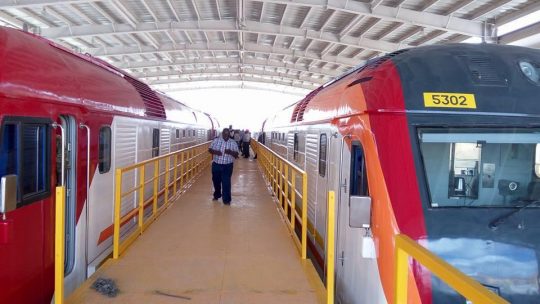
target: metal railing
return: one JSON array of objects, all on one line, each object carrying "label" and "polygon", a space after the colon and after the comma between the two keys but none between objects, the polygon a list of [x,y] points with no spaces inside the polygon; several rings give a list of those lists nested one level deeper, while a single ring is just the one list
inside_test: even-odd
[{"label": "metal railing", "polygon": [[327,298],[327,304],[334,304],[335,288],[335,279],[334,275],[335,269],[335,224],[336,220],[335,213],[335,191],[328,191],[328,201],[327,228],[327,255],[327,272],[326,280]]},{"label": "metal railing", "polygon": [[[302,259],[307,259],[307,228],[308,224],[307,213],[307,173],[287,160],[256,141],[251,141],[252,148],[256,154],[264,175],[279,203],[280,210],[287,221],[287,226],[290,230],[296,245],[299,248]],[[296,234],[296,220],[301,224],[301,230],[300,237]],[[301,187],[297,190],[297,178],[301,178]],[[301,201],[301,209],[297,202],[297,196]]]},{"label": "metal railing", "polygon": [[[113,248],[113,258],[117,259],[136,238],[144,232],[147,228],[191,182],[211,161],[211,154],[207,152],[210,142],[187,148],[125,167],[116,169],[115,180],[114,223]],[[122,207],[130,204],[134,207],[129,210],[122,210]],[[125,185],[124,181],[133,182],[133,185]],[[134,226],[136,221],[136,226],[132,227],[126,226],[130,223]],[[127,231],[121,231],[125,227]]]},{"label": "metal railing", "polygon": [[476,281],[458,270],[417,243],[404,234],[395,235],[396,273],[395,304],[407,304],[407,299],[409,268],[409,257],[413,258],[454,289],[466,298],[476,304],[508,304],[509,302],[492,292]]},{"label": "metal railing", "polygon": [[54,286],[54,304],[62,304],[64,301],[64,280],[65,272],[64,274],[65,246],[65,186],[56,187],[55,204],[55,266],[54,271],[55,275]]}]

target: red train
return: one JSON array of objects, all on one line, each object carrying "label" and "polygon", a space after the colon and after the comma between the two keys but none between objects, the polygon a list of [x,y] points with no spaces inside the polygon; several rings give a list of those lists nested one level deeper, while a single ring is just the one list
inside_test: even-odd
[{"label": "red train", "polygon": [[[372,60],[312,92],[302,100],[267,119],[263,127],[266,145],[308,172],[308,228],[310,254],[320,267],[321,274],[336,276],[337,303],[394,303],[394,236],[398,233],[406,234],[463,272],[512,303],[540,303],[539,261],[540,257],[540,104],[540,51],[515,46],[485,45],[442,45],[403,50]],[[411,263],[414,275],[409,278],[409,303],[468,303],[465,299],[417,263]],[[325,258],[327,194],[330,189],[337,193],[336,274],[324,274]]]},{"label": "red train", "polygon": [[6,203],[10,197],[16,197],[16,206],[5,206],[0,219],[0,303],[50,303],[53,296],[54,244],[54,187],[63,183],[67,187],[66,206],[66,294],[80,285],[111,252],[114,170],[120,167],[197,144],[212,138],[218,125],[215,119],[151,89],[142,82],[98,59],[74,53],[48,40],[17,30],[0,27],[0,177],[6,189],[0,196]]}]

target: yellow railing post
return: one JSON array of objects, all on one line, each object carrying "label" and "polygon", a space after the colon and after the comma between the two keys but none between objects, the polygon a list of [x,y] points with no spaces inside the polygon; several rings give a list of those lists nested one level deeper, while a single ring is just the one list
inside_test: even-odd
[{"label": "yellow railing post", "polygon": [[177,182],[178,160],[178,154],[175,154],[174,157],[174,171],[173,177],[174,179],[173,192],[176,196],[177,190]]},{"label": "yellow railing post", "polygon": [[184,181],[185,168],[184,165],[184,152],[180,152],[180,190],[182,190],[183,189]]},{"label": "yellow railing post", "polygon": [[[291,193],[290,220],[290,224],[293,231],[294,231],[295,227],[295,217],[296,209],[295,211],[296,197],[296,172],[294,169],[292,173]],[[286,204],[285,209],[285,216],[288,217],[288,208],[289,208],[288,204]]]},{"label": "yellow railing post", "polygon": [[113,247],[113,259],[119,259],[120,233],[120,214],[121,208],[122,174],[122,169],[116,169],[115,176],[115,191],[114,214],[114,224]]},{"label": "yellow railing post", "polygon": [[301,235],[302,243],[302,259],[306,259],[307,257],[307,226],[308,222],[307,215],[307,196],[308,198],[307,189],[307,173],[303,172],[302,189],[302,237]]},{"label": "yellow railing post", "polygon": [[396,250],[395,261],[396,264],[395,293],[396,304],[407,304],[408,280],[408,255],[405,251],[400,248],[396,246]]},{"label": "yellow railing post", "polygon": [[327,268],[326,277],[327,299],[327,304],[334,304],[334,292],[335,284],[334,286],[335,258],[335,191],[328,191],[328,204],[327,227]]},{"label": "yellow railing post", "polygon": [[165,198],[164,205],[168,205],[169,203],[169,190],[170,172],[170,157],[167,157],[165,160],[165,168],[166,166],[165,173],[165,187],[164,191]]},{"label": "yellow railing post", "polygon": [[154,166],[154,171],[153,190],[153,206],[152,213],[154,218],[157,214],[157,210],[159,186],[159,160],[157,160],[153,162]]},{"label": "yellow railing post", "polygon": [[278,159],[279,165],[279,186],[278,199],[281,205],[282,204],[284,203],[283,196],[283,163],[282,161]]},{"label": "yellow railing post", "polygon": [[139,181],[140,185],[139,194],[139,205],[138,224],[141,234],[143,231],[144,225],[144,206],[145,174],[145,165],[144,165],[139,168],[139,175],[140,173]]},{"label": "yellow railing post", "polygon": [[192,176],[192,156],[193,154],[191,150],[189,150],[187,151],[188,157],[188,169],[187,180],[190,181]]},{"label": "yellow railing post", "polygon": [[289,167],[287,164],[285,167],[285,176],[284,201],[284,206],[289,204]]},{"label": "yellow railing post", "polygon": [[271,173],[271,187],[274,194],[275,192],[275,168],[274,163],[275,159],[274,155],[270,155],[270,159]]},{"label": "yellow railing post", "polygon": [[64,301],[64,277],[65,245],[65,238],[64,240],[65,232],[65,187],[56,187],[55,206],[55,277],[55,281],[54,304],[62,304]]}]

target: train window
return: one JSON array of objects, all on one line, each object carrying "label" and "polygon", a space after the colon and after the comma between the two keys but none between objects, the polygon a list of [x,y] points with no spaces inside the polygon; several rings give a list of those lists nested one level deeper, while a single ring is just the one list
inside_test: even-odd
[{"label": "train window", "polygon": [[353,143],[351,151],[351,161],[350,196],[369,196],[368,179],[367,177],[366,162],[364,154],[362,147],[359,143]]},{"label": "train window", "polygon": [[99,173],[102,174],[106,173],[110,171],[111,163],[111,150],[112,134],[110,126],[104,126],[100,128],[99,136],[98,159],[99,163],[98,164]]},{"label": "train window", "polygon": [[293,152],[293,158],[296,162],[298,159],[299,141],[298,137],[298,133],[295,133],[294,135]]},{"label": "train window", "polygon": [[519,206],[527,202],[540,199],[540,181],[537,176],[539,153],[536,148],[540,141],[540,129],[498,128],[484,128],[436,129],[424,128],[419,130],[420,146],[428,188],[431,200],[431,207],[498,207]]},{"label": "train window", "polygon": [[540,144],[536,144],[535,153],[535,164],[534,171],[537,178],[540,178]]},{"label": "train window", "polygon": [[185,129],[182,130],[183,132],[182,138],[183,136],[185,139],[186,135],[186,130]]},{"label": "train window", "polygon": [[180,136],[180,130],[178,129],[175,130],[176,134],[176,138],[177,140]]},{"label": "train window", "polygon": [[7,175],[13,174],[18,175],[18,129],[16,125],[12,124],[5,124],[3,127],[3,131],[1,135],[0,156],[0,177]]},{"label": "train window", "polygon": [[325,134],[321,134],[320,136],[319,151],[319,174],[321,177],[325,177],[326,171],[326,164],[327,144],[327,135]]},{"label": "train window", "polygon": [[[18,176],[18,191],[19,205],[24,205],[36,201],[45,197],[49,194],[50,186],[50,140],[49,123],[36,123],[32,122],[26,123],[22,121],[11,121],[3,124],[0,142],[0,176],[14,174]],[[41,120],[32,118],[33,121]]]},{"label": "train window", "polygon": [[152,142],[152,157],[157,157],[159,154],[159,145],[160,137],[159,139],[160,133],[159,129],[153,129]]}]

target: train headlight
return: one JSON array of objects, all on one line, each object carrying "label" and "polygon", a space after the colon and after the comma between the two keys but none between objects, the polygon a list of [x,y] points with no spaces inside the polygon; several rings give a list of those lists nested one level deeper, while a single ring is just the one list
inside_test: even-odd
[{"label": "train headlight", "polygon": [[540,76],[538,72],[538,70],[534,65],[527,61],[520,61],[519,64],[521,70],[524,75],[530,80],[536,84],[540,84]]}]

